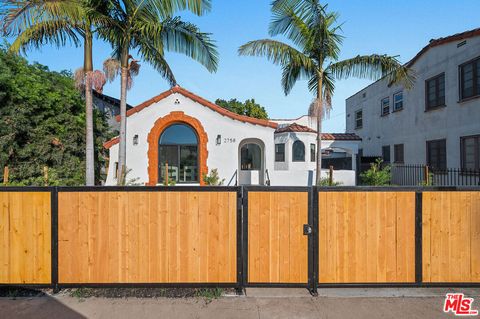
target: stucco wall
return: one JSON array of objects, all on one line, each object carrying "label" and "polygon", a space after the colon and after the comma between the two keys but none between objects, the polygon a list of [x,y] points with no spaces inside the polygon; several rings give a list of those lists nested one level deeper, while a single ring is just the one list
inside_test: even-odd
[{"label": "stucco wall", "polygon": [[[404,105],[403,110],[381,117],[381,100],[386,97],[390,97],[390,109],[393,110],[393,94],[403,89],[398,85],[389,87],[386,80],[378,81],[346,100],[346,124],[347,132],[355,133],[363,139],[361,146],[364,156],[381,156],[382,145],[390,145],[391,157],[393,161],[393,144],[404,144],[404,156],[406,164],[426,164],[426,141],[447,138],[447,166],[452,167],[460,167],[460,136],[466,136],[480,134],[480,98],[459,103],[459,65],[480,56],[480,37],[467,39],[467,44],[457,48],[458,41],[431,48],[413,65],[417,78],[414,88],[410,91],[404,90]],[[446,107],[425,112],[425,80],[437,75],[445,71],[446,101]],[[355,111],[363,109],[363,127],[355,130]]]}]

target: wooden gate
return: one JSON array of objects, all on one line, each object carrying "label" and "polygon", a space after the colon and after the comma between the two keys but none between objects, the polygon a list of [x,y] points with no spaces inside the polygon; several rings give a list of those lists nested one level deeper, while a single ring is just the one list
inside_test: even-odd
[{"label": "wooden gate", "polygon": [[304,235],[304,225],[309,224],[309,206],[311,194],[307,188],[282,188],[244,187],[244,263],[245,286],[298,286],[303,287],[309,284],[309,262],[310,254],[309,247],[311,243],[310,236]]}]

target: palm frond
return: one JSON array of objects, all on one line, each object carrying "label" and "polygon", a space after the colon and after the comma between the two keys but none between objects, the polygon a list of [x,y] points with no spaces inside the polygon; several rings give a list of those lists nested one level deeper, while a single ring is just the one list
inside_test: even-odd
[{"label": "palm frond", "polygon": [[290,93],[297,81],[301,80],[310,79],[314,74],[314,69],[307,69],[294,63],[289,63],[283,67],[281,84],[286,96]]},{"label": "palm frond", "polygon": [[[191,12],[196,15],[200,16],[210,12],[212,5],[212,0],[152,0],[151,3],[161,18],[166,19],[173,16],[180,11],[187,10]],[[148,2],[147,0],[142,3]]]},{"label": "palm frond", "polygon": [[161,37],[165,50],[184,54],[206,67],[208,71],[215,72],[218,67],[218,52],[210,34],[201,32],[199,30],[194,24],[182,21],[180,18],[176,17],[163,22],[161,26],[161,33],[159,34],[153,32],[149,35],[152,42],[156,38]]},{"label": "palm frond", "polygon": [[396,83],[401,82],[408,88],[412,86],[414,82],[414,76],[406,67],[401,65],[397,58],[393,56],[373,54],[374,55],[360,56],[330,64],[327,69],[336,79],[345,79],[350,77],[354,77],[366,79],[375,80],[388,76],[390,82]]},{"label": "palm frond", "polygon": [[25,52],[32,47],[37,49],[46,44],[50,43],[58,47],[64,46],[67,42],[79,47],[81,43],[77,30],[73,29],[69,21],[63,20],[55,20],[51,21],[44,21],[33,25],[20,33],[8,49],[13,52]]},{"label": "palm frond", "polygon": [[270,23],[269,30],[270,35],[273,36],[283,34],[294,43],[301,48],[305,48],[307,43],[312,36],[308,23],[303,20],[302,17],[298,16],[293,7],[287,6],[280,6],[276,8],[272,8],[273,19]]},{"label": "palm frond", "polygon": [[303,53],[289,45],[279,41],[265,39],[263,40],[251,41],[246,44],[241,46],[238,51],[240,56],[254,56],[265,57],[275,64],[284,66],[291,63],[309,70],[315,68],[313,61]]},{"label": "palm frond", "polygon": [[19,34],[36,24],[42,22],[55,20],[57,19],[70,21],[72,25],[80,24],[84,17],[84,9],[79,1],[67,0],[2,0],[1,25],[3,34],[7,36],[14,36]]}]

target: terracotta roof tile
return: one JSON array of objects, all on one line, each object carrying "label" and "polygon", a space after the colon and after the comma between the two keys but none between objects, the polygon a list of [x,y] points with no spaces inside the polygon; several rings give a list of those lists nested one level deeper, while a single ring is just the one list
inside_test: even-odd
[{"label": "terracotta roof tile", "polygon": [[[246,116],[236,114],[221,107],[179,86],[175,86],[169,90],[162,93],[150,99],[131,109],[127,111],[127,117],[139,112],[153,104],[162,100],[175,93],[178,93],[193,100],[194,101],[212,110],[230,118],[247,123],[269,127],[273,128],[277,128],[278,124],[274,122],[267,120],[258,119]],[[116,119],[118,122],[121,118],[117,115]]]},{"label": "terracotta roof tile", "polygon": [[[276,130],[275,133],[296,132],[313,133],[318,132],[314,130],[309,127],[301,125],[296,123],[293,123],[286,126],[281,127]],[[357,135],[353,133],[322,133],[322,139],[325,140],[361,140],[361,138]]]}]

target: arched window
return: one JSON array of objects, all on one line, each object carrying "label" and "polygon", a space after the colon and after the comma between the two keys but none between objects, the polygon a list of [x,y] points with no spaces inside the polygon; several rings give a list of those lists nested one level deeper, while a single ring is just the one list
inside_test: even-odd
[{"label": "arched window", "polygon": [[304,162],[305,160],[305,146],[303,142],[298,140],[294,142],[292,148],[292,161],[295,162]]},{"label": "arched window", "polygon": [[180,183],[186,183],[199,182],[198,165],[198,139],[194,130],[189,126],[185,124],[173,124],[164,130],[159,139],[159,184],[164,183],[166,175],[167,165],[168,163],[168,180]]},{"label": "arched window", "polygon": [[256,144],[250,143],[251,144],[246,144],[241,147],[241,170],[261,170],[261,150],[260,146]]}]

